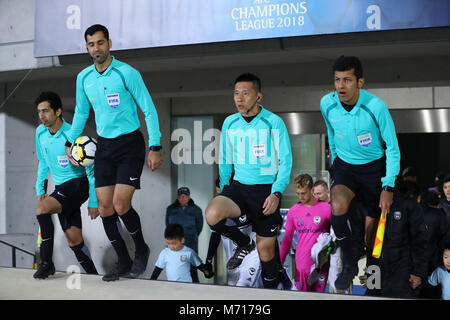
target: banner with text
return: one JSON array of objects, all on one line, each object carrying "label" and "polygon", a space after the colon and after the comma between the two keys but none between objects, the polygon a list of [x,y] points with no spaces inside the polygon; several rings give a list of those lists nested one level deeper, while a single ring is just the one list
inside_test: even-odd
[{"label": "banner with text", "polygon": [[95,0],[35,0],[35,57],[85,53],[84,30],[91,25],[98,23],[105,25],[109,30],[114,50],[168,46],[241,40],[339,33],[450,26],[450,0],[312,0],[308,1],[294,0]]}]

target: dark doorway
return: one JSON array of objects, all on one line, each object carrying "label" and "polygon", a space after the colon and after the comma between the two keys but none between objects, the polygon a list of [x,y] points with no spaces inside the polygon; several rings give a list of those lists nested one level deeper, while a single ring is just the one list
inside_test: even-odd
[{"label": "dark doorway", "polygon": [[417,173],[417,181],[421,187],[429,187],[434,186],[434,178],[440,171],[446,174],[450,174],[450,133],[403,133],[397,134],[401,155],[401,171],[405,168],[410,166],[415,168]]}]

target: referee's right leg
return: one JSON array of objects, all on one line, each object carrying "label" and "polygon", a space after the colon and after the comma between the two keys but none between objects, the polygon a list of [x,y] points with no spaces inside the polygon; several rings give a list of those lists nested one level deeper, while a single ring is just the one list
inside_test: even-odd
[{"label": "referee's right leg", "polygon": [[231,270],[237,268],[240,264],[245,256],[250,251],[249,245],[254,248],[251,238],[243,233],[235,226],[226,226],[226,218],[238,218],[241,214],[241,210],[237,204],[228,197],[219,195],[212,199],[205,211],[206,220],[212,230],[213,230],[217,233],[226,237],[233,241],[237,246],[235,253],[229,260],[227,264],[227,269]]},{"label": "referee's right leg", "polygon": [[[241,215],[241,211],[238,205],[233,201],[229,198],[224,196],[219,195],[212,199],[205,211],[205,216],[206,220],[210,227],[218,233],[218,234],[226,236],[232,240],[239,246],[239,244],[245,245],[248,243],[247,239],[248,237],[246,236],[236,228],[232,228],[225,225],[225,220],[228,218],[237,218]],[[231,230],[237,229],[237,233]],[[246,240],[243,243],[242,239]]]},{"label": "referee's right leg", "polygon": [[349,213],[354,209],[355,201],[353,201],[355,194],[347,187],[345,185],[337,184],[332,187],[331,192],[332,226],[336,236],[338,245],[341,247],[342,253],[343,268],[341,273],[340,273],[335,281],[335,287],[339,290],[346,290],[350,285],[354,277],[358,272],[357,262],[353,254],[352,245],[352,233],[348,221]]}]

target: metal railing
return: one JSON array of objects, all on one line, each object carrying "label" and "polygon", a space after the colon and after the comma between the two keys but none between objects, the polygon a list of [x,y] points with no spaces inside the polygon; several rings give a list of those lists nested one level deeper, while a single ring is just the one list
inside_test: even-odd
[{"label": "metal railing", "polygon": [[12,267],[16,268],[16,251],[18,250],[33,257],[33,267],[37,261],[37,258],[35,253],[32,253],[23,249],[22,249],[4,241],[0,240],[0,243],[4,244],[12,248]]}]

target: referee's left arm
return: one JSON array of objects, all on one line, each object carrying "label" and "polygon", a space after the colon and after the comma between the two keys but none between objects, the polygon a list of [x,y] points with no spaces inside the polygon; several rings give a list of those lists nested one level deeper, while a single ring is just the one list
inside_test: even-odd
[{"label": "referee's left arm", "polygon": [[273,183],[271,193],[278,192],[283,193],[286,187],[290,181],[290,175],[292,167],[292,154],[288,131],[284,123],[280,117],[273,128],[279,132],[274,134],[275,137],[279,136],[275,141],[274,145],[279,157],[279,166],[278,171],[275,182]]},{"label": "referee's left arm", "polygon": [[66,146],[70,146],[82,133],[84,129],[87,120],[89,116],[90,108],[90,103],[83,86],[83,78],[80,74],[77,76],[76,89],[76,102],[75,111],[71,128],[66,134],[68,140]]},{"label": "referee's left arm", "polygon": [[401,157],[396,133],[394,123],[387,107],[384,104],[384,107],[379,109],[377,113],[377,116],[380,129],[380,133],[382,138],[386,144],[386,148],[385,152],[386,156],[386,176],[381,179],[382,183],[382,186],[389,186],[394,187],[395,183],[395,178],[398,174],[400,170],[400,157]]},{"label": "referee's left arm", "polygon": [[140,73],[134,68],[130,68],[128,71],[128,75],[125,78],[126,84],[129,91],[133,97],[135,101],[144,114],[148,133],[149,137],[149,147],[154,146],[160,146],[160,142],[161,134],[160,132],[158,115],[154,104],[149,92],[146,86]]}]

